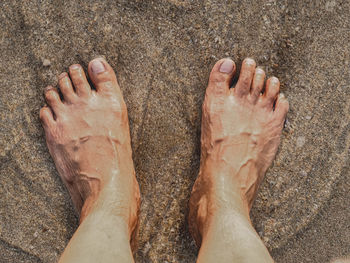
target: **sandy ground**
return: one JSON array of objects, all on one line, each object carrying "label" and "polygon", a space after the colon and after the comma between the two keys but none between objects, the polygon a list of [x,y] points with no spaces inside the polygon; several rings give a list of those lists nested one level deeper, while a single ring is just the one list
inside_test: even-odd
[{"label": "sandy ground", "polygon": [[255,227],[277,262],[327,262],[350,254],[349,191],[350,106],[350,2],[345,0],[317,1],[272,1],[194,1],[186,0],[148,1],[108,0],[94,3],[90,1],[24,1],[6,0],[0,2],[0,77],[1,81],[0,98],[0,172],[0,262],[55,262],[77,226],[77,218],[67,192],[60,180],[47,150],[38,117],[39,108],[44,104],[43,89],[48,84],[56,85],[56,76],[73,63],[81,63],[85,68],[90,59],[103,54],[116,70],[129,111],[135,166],[143,197],[139,249],[136,256],[136,262],[195,262],[197,250],[188,232],[186,221],[188,197],[199,167],[199,143],[201,106],[210,69],[218,58],[230,56],[239,64],[246,56],[253,57],[267,72],[280,78],[283,91],[289,99],[291,107],[278,156],[263,183],[252,213]]}]

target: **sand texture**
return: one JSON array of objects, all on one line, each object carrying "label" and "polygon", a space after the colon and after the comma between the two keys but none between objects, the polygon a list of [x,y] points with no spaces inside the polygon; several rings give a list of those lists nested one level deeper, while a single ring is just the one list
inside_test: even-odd
[{"label": "sand texture", "polygon": [[230,56],[239,64],[247,56],[253,57],[266,71],[268,76],[276,75],[282,81],[282,90],[290,101],[290,111],[277,157],[265,178],[252,212],[255,227],[277,262],[327,262],[350,254],[350,158],[350,1],[345,0],[219,1],[161,0],[77,1],[35,1],[1,0],[0,5],[0,118],[0,262],[55,262],[79,223],[68,194],[59,178],[47,149],[38,116],[39,108],[44,105],[43,92],[45,85],[57,85],[57,75],[74,63],[81,63],[85,69],[89,61],[99,55],[104,55],[116,71],[129,111],[134,162],[142,194],[142,207],[139,250],[136,255],[136,262],[195,262],[197,250],[189,234],[187,225],[188,199],[199,168],[199,146],[201,106],[210,70],[218,58]]}]

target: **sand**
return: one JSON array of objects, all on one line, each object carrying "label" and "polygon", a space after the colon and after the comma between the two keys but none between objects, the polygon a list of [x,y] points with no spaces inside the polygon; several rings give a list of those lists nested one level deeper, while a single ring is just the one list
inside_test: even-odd
[{"label": "sand", "polygon": [[276,75],[282,81],[282,90],[289,99],[291,107],[277,158],[265,178],[252,212],[255,227],[277,262],[328,262],[333,259],[350,255],[349,195],[350,165],[350,1],[317,1],[192,1],[186,0],[148,1],[108,0],[94,3],[86,1],[26,1],[5,0],[0,2],[0,77],[1,81],[0,98],[0,174],[0,262],[55,262],[76,228],[78,220],[68,194],[59,178],[47,149],[37,112],[44,103],[43,95],[44,86],[57,84],[56,76],[74,63],[80,63],[86,68],[88,61],[102,54],[115,69],[129,110],[134,161],[142,195],[142,207],[139,249],[136,256],[136,262],[195,262],[197,250],[187,228],[188,198],[199,168],[199,146],[201,106],[210,70],[217,59],[230,56],[239,64],[246,56],[253,57],[266,71],[268,76]]}]

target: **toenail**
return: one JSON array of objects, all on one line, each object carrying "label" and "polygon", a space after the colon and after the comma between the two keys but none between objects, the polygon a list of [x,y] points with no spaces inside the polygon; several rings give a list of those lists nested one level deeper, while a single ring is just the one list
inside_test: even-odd
[{"label": "toenail", "polygon": [[254,65],[255,63],[255,61],[254,60],[250,58],[246,58],[244,62],[246,65]]},{"label": "toenail", "polygon": [[73,70],[76,70],[80,68],[80,65],[76,64],[72,65],[69,67]]},{"label": "toenail", "polygon": [[227,73],[227,74],[232,72],[234,66],[234,62],[230,59],[225,59],[223,63],[221,64],[220,69],[219,69],[221,73]]},{"label": "toenail", "polygon": [[278,78],[274,77],[271,77],[271,81],[270,79],[271,83],[272,84],[278,84],[279,82]]},{"label": "toenail", "polygon": [[47,92],[53,89],[53,87],[52,86],[48,86],[45,88],[45,92]]},{"label": "toenail", "polygon": [[91,66],[92,72],[97,74],[105,71],[105,68],[101,61],[97,59],[95,59],[94,61],[93,59]]},{"label": "toenail", "polygon": [[64,72],[60,74],[58,78],[61,79],[67,76],[67,74],[68,73]]},{"label": "toenail", "polygon": [[258,67],[257,69],[256,67],[256,72],[260,74],[263,74],[264,72],[264,70],[263,69]]}]

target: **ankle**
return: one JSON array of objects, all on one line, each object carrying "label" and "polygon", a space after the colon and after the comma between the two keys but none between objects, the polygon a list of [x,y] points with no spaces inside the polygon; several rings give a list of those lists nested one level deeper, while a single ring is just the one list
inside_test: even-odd
[{"label": "ankle", "polygon": [[244,208],[247,212],[249,214],[251,208],[261,180],[265,172],[259,168],[253,160],[249,160],[243,161],[235,165],[231,165],[223,160],[220,161],[207,158],[204,163],[203,168],[201,171],[208,180],[210,179],[214,189],[215,189],[217,195],[221,195],[223,200],[225,197],[229,200],[233,198],[235,203],[241,203]]},{"label": "ankle", "polygon": [[208,231],[215,222],[219,221],[227,215],[233,215],[240,216],[250,223],[249,211],[250,213],[250,207],[245,195],[244,195],[240,186],[237,182],[234,173],[234,171],[224,166],[217,165],[208,165],[204,164],[201,168],[201,170],[193,189],[190,202],[190,224],[192,228],[191,231],[198,245],[200,244],[201,237]]},{"label": "ankle", "polygon": [[115,232],[124,239],[129,241],[131,244],[132,231],[130,231],[130,227],[129,223],[126,219],[125,216],[109,212],[114,209],[105,209],[100,207],[96,207],[91,210],[89,214],[88,213],[82,222],[81,220],[79,227],[83,226],[91,228],[101,228],[104,232],[107,228],[110,233]]},{"label": "ankle", "polygon": [[197,218],[200,227],[199,231],[200,231],[202,235],[211,228],[211,226],[217,222],[223,221],[223,219],[232,217],[233,218],[240,218],[246,220],[247,222],[251,222],[250,220],[249,209],[247,205],[237,193],[232,192],[229,198],[225,197],[220,193],[212,194],[210,200],[204,201],[198,205]]},{"label": "ankle", "polygon": [[248,216],[245,211],[242,211],[238,209],[237,210],[233,209],[227,210],[229,209],[221,209],[207,219],[207,222],[202,230],[202,239],[204,240],[212,231],[216,231],[221,228],[225,229],[229,229],[234,225],[240,224],[250,228],[252,224],[248,213]]},{"label": "ankle", "polygon": [[231,219],[227,222],[231,222],[236,219],[251,224],[249,213],[249,208],[246,202],[244,202],[238,190],[232,190],[232,187],[225,187],[225,191],[220,187],[220,191],[214,186],[206,190],[206,194],[202,195],[198,200],[196,197],[196,192],[193,193],[190,201],[190,208],[189,223],[191,232],[198,246],[201,246],[202,241],[211,230],[216,226],[224,224],[226,219]]},{"label": "ankle", "polygon": [[[140,198],[139,192],[138,185],[130,187],[131,193],[122,192],[117,185],[111,182],[105,185],[102,185],[99,191],[93,192],[88,196],[84,203],[80,216],[80,225],[88,217],[95,217],[104,216],[116,221],[117,224],[121,223],[126,226],[127,232],[130,237],[137,228],[138,221],[138,217]],[[128,183],[125,183],[124,186]]]}]

